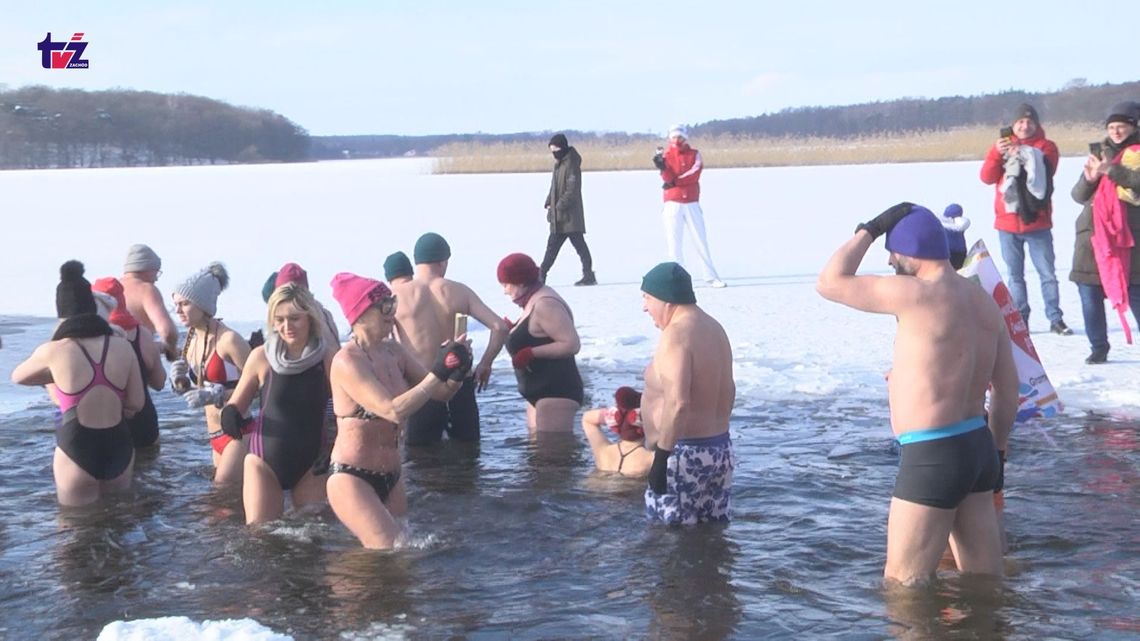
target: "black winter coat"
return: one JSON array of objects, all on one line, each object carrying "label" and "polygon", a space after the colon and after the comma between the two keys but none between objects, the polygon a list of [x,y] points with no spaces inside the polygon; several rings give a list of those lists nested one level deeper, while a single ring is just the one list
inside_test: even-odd
[{"label": "black winter coat", "polygon": [[551,233],[569,234],[574,233],[585,233],[584,211],[581,193],[581,156],[572,145],[565,156],[556,162],[553,171],[550,190],[546,202],[548,210],[547,215]]},{"label": "black winter coat", "polygon": [[[1091,243],[1093,224],[1092,204],[1100,179],[1090,183],[1085,179],[1083,171],[1071,191],[1072,199],[1085,206],[1075,222],[1076,232],[1072,267],[1069,277],[1072,282],[1082,284],[1101,285],[1100,277]],[[1131,170],[1119,164],[1112,164],[1105,174],[1118,185],[1132,189],[1140,194],[1140,170]],[[1140,134],[1134,134],[1117,146],[1107,139],[1103,142],[1105,158],[1112,159],[1123,149],[1129,146],[1140,143]],[[1128,218],[1128,222],[1134,238],[1140,241],[1140,207],[1122,201]],[[1129,283],[1140,283],[1140,253],[1134,248],[1132,254]]]}]

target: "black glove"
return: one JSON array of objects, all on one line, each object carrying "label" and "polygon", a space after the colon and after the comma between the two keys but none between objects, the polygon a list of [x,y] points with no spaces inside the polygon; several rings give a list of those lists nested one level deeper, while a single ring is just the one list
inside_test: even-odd
[{"label": "black glove", "polygon": [[653,492],[659,495],[664,495],[667,491],[667,480],[666,476],[668,459],[672,452],[655,446],[654,453],[654,459],[648,477],[648,485]]},{"label": "black glove", "polygon": [[233,405],[226,405],[222,410],[220,419],[223,433],[235,440],[241,440],[243,433],[243,428],[247,426],[252,421],[252,417],[247,418],[242,416],[241,412]]},{"label": "black glove", "polygon": [[473,367],[473,355],[465,344],[459,343],[463,348],[464,353],[461,357],[460,367],[452,372],[449,377],[450,380],[460,382],[464,381],[470,373]]},{"label": "black glove", "polygon": [[665,190],[673,188],[675,186],[674,182],[669,181],[671,182],[664,182],[662,185],[662,189]]},{"label": "black glove", "polygon": [[439,348],[436,358],[430,372],[441,381],[445,382],[457,371],[463,368],[464,362],[470,364],[471,357],[466,345],[453,340],[446,343]]},{"label": "black glove", "polygon": [[911,210],[915,205],[909,202],[902,202],[891,207],[884,211],[869,222],[859,224],[856,229],[856,233],[860,230],[866,230],[875,239],[884,234],[888,233],[899,221],[911,212]]},{"label": "black glove", "polygon": [[662,171],[666,169],[666,164],[664,159],[661,154],[657,154],[653,156],[652,161],[656,168]]},{"label": "black glove", "polygon": [[250,335],[248,339],[248,343],[251,349],[264,345],[265,342],[263,332],[262,330],[254,330]]}]

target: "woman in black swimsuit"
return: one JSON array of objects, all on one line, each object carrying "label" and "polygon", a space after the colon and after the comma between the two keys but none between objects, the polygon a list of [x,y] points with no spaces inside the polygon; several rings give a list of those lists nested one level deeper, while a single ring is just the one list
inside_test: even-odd
[{"label": "woman in black swimsuit", "polygon": [[[236,389],[221,414],[222,429],[232,438],[241,439],[244,431],[248,432],[248,454],[244,457],[243,478],[243,499],[247,525],[280,518],[284,512],[285,492],[289,490],[294,508],[325,501],[325,469],[314,469],[322,447],[326,406],[330,397],[328,375],[338,345],[328,343],[322,328],[325,322],[320,307],[306,288],[290,283],[277,288],[268,301],[267,325],[272,329],[264,345],[254,349],[247,360]],[[245,426],[252,421],[243,417],[260,390],[260,414],[251,431]]]},{"label": "woman in black swimsuit", "polygon": [[540,281],[538,267],[528,255],[517,253],[506,256],[498,266],[498,280],[502,284],[504,293],[523,309],[522,317],[513,326],[506,342],[506,348],[511,355],[520,394],[527,400],[527,425],[532,434],[542,431],[572,432],[575,415],[583,400],[583,385],[574,357],[581,347],[571,311],[563,299],[552,289]]},{"label": "woman in black swimsuit", "polygon": [[78,261],[69,261],[61,267],[61,280],[56,293],[57,312],[61,321],[50,341],[39,346],[28,359],[16,366],[11,375],[13,383],[36,386],[51,385],[53,395],[63,416],[56,434],[56,447],[53,466],[58,501],[64,506],[80,506],[92,503],[105,493],[127,489],[131,483],[134,451],[125,418],[138,412],[144,404],[141,374],[133,349],[125,339],[114,335],[110,325],[98,315],[90,284],[83,276],[84,267]]},{"label": "woman in black swimsuit", "polygon": [[150,447],[157,444],[159,436],[157,412],[148,388],[158,391],[163,389],[167,380],[166,372],[161,363],[161,354],[159,344],[155,342],[153,332],[141,324],[127,310],[123,287],[118,279],[111,277],[97,279],[92,285],[92,291],[109,296],[115,303],[110,310],[107,319],[112,325],[121,329],[125,338],[131,343],[139,363],[144,385],[144,406],[142,410],[126,420],[131,433],[133,443],[136,448]]},{"label": "woman in black swimsuit", "polygon": [[385,549],[393,547],[402,528],[395,519],[406,514],[407,504],[404,483],[400,477],[401,465],[400,441],[407,418],[430,400],[447,401],[456,393],[471,367],[471,355],[465,344],[452,341],[442,346],[430,372],[400,344],[391,340],[397,301],[388,287],[381,282],[342,272],[332,280],[333,293],[351,327],[351,339],[335,356],[330,370],[334,409],[338,419],[338,432],[331,459],[327,489],[329,502],[336,515],[366,548]]}]

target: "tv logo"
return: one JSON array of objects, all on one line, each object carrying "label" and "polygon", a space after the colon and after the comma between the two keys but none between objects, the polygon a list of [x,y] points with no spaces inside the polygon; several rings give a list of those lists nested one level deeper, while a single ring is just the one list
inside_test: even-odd
[{"label": "tv logo", "polygon": [[69,42],[56,42],[51,39],[51,34],[49,31],[44,40],[37,44],[37,48],[41,53],[41,64],[44,69],[64,69],[89,68],[89,61],[83,58],[84,51],[88,44],[82,41],[84,33],[80,32],[74,33]]}]

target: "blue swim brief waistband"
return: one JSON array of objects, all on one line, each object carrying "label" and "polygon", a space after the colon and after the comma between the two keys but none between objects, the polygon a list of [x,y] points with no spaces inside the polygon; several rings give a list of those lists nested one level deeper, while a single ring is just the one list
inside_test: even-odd
[{"label": "blue swim brief waistband", "polygon": [[726,445],[732,443],[728,432],[726,432],[715,436],[689,439],[680,439],[676,441],[675,446],[698,447],[716,447]]},{"label": "blue swim brief waistband", "polygon": [[898,436],[897,440],[900,445],[904,445],[953,437],[967,433],[987,426],[986,419],[982,416],[976,416],[942,427],[931,429],[906,432]]}]

